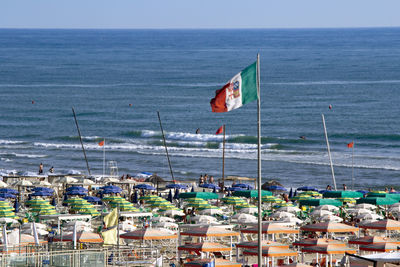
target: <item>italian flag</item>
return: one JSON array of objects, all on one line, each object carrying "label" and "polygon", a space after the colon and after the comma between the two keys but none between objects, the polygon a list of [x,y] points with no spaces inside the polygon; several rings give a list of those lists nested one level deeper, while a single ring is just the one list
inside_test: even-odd
[{"label": "italian flag", "polygon": [[216,91],[216,96],[211,100],[210,105],[211,103],[212,112],[227,112],[240,107],[246,104],[258,99],[257,86],[257,62],[255,62],[249,66],[236,75],[222,88]]}]

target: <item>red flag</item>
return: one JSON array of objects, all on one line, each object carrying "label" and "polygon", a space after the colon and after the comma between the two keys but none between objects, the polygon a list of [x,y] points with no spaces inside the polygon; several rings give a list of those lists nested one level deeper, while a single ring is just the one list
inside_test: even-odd
[{"label": "red flag", "polygon": [[348,149],[349,148],[353,148],[354,146],[354,141],[352,142],[347,144]]},{"label": "red flag", "polygon": [[222,126],[219,128],[218,129],[215,134],[217,135],[223,133],[223,126]]},{"label": "red flag", "polygon": [[99,146],[103,146],[104,144],[104,139],[102,142],[101,140],[98,144]]}]

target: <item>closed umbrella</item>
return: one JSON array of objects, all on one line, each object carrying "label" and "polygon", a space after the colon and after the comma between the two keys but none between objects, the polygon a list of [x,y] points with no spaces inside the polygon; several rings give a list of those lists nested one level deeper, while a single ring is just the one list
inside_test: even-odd
[{"label": "closed umbrella", "polygon": [[179,199],[179,189],[177,188],[176,187],[175,192],[173,198],[175,199]]},{"label": "closed umbrella", "polygon": [[169,202],[172,202],[173,200],[172,192],[170,188],[169,193],[167,199]]}]

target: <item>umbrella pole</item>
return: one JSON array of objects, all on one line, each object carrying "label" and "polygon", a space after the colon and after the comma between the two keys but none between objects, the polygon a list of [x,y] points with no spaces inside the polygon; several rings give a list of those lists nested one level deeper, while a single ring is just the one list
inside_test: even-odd
[{"label": "umbrella pole", "polygon": [[159,111],[157,111],[157,113],[159,121],[161,131],[163,139],[164,146],[166,151],[167,160],[168,160],[169,167],[172,179],[173,180],[175,180],[169,156],[167,147],[164,133],[160,117]]}]

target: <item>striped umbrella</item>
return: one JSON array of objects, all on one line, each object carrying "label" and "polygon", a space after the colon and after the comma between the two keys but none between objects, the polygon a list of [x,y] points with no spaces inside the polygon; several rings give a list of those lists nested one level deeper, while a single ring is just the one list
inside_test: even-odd
[{"label": "striped umbrella", "polygon": [[65,199],[64,203],[72,204],[73,203],[88,203],[85,199],[79,198],[70,198],[66,200]]},{"label": "striped umbrella", "polygon": [[113,195],[111,196],[107,196],[102,198],[102,201],[110,201],[114,200],[123,199],[119,196],[115,196]]},{"label": "striped umbrella", "polygon": [[400,222],[398,221],[388,219],[384,219],[386,220],[377,221],[365,224],[359,225],[359,227],[368,229],[385,230],[400,230]]},{"label": "striped umbrella", "polygon": [[[283,248],[275,247],[263,247],[262,252],[262,256],[267,257],[276,257],[293,256],[297,256],[298,254],[298,252]],[[242,253],[245,255],[257,256],[258,254],[258,250],[252,249],[250,250],[246,250]]]},{"label": "striped umbrella", "polygon": [[342,201],[340,202],[351,204],[355,204],[356,202],[356,200],[352,198],[342,197],[344,198],[337,198],[337,200]]},{"label": "striped umbrella", "polygon": [[225,203],[231,205],[236,205],[234,206],[246,204],[247,203],[244,199],[237,197],[231,196],[233,197],[227,197],[220,199]]},{"label": "striped umbrella", "polygon": [[326,246],[311,246],[302,248],[302,252],[311,253],[317,253],[329,255],[336,254],[345,254],[346,252],[349,253],[354,254],[358,251],[354,248],[350,248],[345,246],[332,245],[328,245]]},{"label": "striped umbrella", "polygon": [[322,197],[322,194],[319,193],[315,191],[305,191],[307,192],[303,192],[298,195],[300,196],[305,195],[309,195],[313,197]]},{"label": "striped umbrella", "polygon": [[[276,247],[289,249],[289,245],[276,242],[263,240],[262,243],[262,247]],[[245,241],[247,242],[243,242],[236,244],[236,247],[241,248],[258,248],[258,241]]]},{"label": "striped umbrella", "polygon": [[203,204],[208,203],[207,201],[201,198],[188,198],[184,200],[190,203],[198,203],[200,204],[205,203]]},{"label": "striped umbrella", "polygon": [[191,243],[183,245],[178,247],[178,250],[185,251],[204,252],[213,252],[226,251],[230,251],[233,249],[232,248],[222,244],[213,242],[205,242],[201,243]]},{"label": "striped umbrella", "polygon": [[329,245],[346,246],[344,243],[338,240],[328,239],[324,238],[320,238],[316,239],[309,238],[307,239],[302,239],[293,243],[293,246],[299,246],[303,247],[312,246],[325,246]]},{"label": "striped umbrella", "polygon": [[220,236],[218,237],[227,236],[239,236],[238,232],[231,231],[223,228],[210,226],[205,226],[207,227],[201,227],[189,229],[181,233],[181,235],[185,236],[194,236],[207,237]]},{"label": "striped umbrella", "polygon": [[313,197],[309,195],[299,195],[295,196],[289,199],[292,200],[305,200],[310,199]]},{"label": "striped umbrella", "polygon": [[158,196],[154,195],[146,195],[141,197],[140,196],[139,200],[143,200],[145,201],[154,199],[159,198]]},{"label": "striped umbrella", "polygon": [[321,222],[323,223],[319,223],[302,226],[301,229],[302,231],[321,232],[337,232],[341,233],[348,232],[358,232],[360,228],[358,228],[348,225],[342,223],[326,222]]},{"label": "striped umbrella", "polygon": [[120,235],[121,238],[126,239],[147,240],[153,240],[172,239],[176,239],[178,236],[176,234],[172,234],[171,232],[161,229],[145,228],[147,229],[140,229]]},{"label": "striped umbrella", "polygon": [[[262,233],[265,234],[280,234],[282,233],[295,234],[299,233],[299,230],[297,229],[287,227],[272,223],[267,223],[262,225]],[[256,227],[249,227],[251,228],[242,229],[241,232],[244,233],[258,233],[258,228]]]}]

